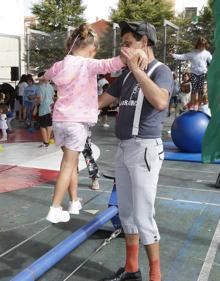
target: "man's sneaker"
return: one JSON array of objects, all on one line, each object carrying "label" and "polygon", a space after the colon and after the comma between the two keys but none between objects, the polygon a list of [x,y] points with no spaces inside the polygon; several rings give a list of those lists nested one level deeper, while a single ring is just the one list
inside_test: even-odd
[{"label": "man's sneaker", "polygon": [[108,128],[110,125],[106,123],[105,124],[104,122],[103,127]]},{"label": "man's sneaker", "polygon": [[43,143],[37,147],[42,148],[48,149],[47,148],[49,147],[49,143]]},{"label": "man's sneaker", "polygon": [[132,273],[134,272],[130,273],[125,271],[125,268],[120,268],[113,277],[107,278],[102,279],[102,281],[142,281],[141,273],[140,270],[136,272]]},{"label": "man's sneaker", "polygon": [[68,211],[70,214],[76,214],[78,215],[80,210],[82,209],[82,206],[80,201],[79,200],[78,198],[76,201],[73,201],[69,202],[69,206]]},{"label": "man's sneaker", "polygon": [[92,179],[92,183],[91,188],[93,190],[99,190],[100,189],[98,179]]},{"label": "man's sneaker", "polygon": [[52,223],[67,222],[70,220],[70,216],[68,211],[64,211],[63,212],[62,207],[55,207],[51,206],[47,216],[46,219]]}]

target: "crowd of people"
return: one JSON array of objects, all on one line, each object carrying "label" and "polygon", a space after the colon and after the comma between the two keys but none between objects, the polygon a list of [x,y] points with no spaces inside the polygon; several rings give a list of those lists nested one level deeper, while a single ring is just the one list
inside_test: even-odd
[{"label": "crowd of people", "polygon": [[[132,22],[120,21],[122,47],[119,56],[110,59],[94,60],[99,45],[97,33],[87,24],[83,24],[74,30],[67,40],[66,47],[67,54],[63,60],[56,62],[47,72],[38,74],[39,84],[35,84],[31,75],[22,75],[18,85],[18,92],[15,96],[15,105],[9,106],[7,110],[0,106],[1,126],[3,134],[2,141],[7,140],[7,131],[10,126],[8,112],[18,112],[18,118],[30,126],[33,120],[33,116],[37,114],[42,137],[42,147],[47,148],[53,131],[56,145],[60,146],[63,152],[59,175],[54,189],[53,198],[46,218],[50,223],[69,222],[71,214],[79,214],[82,207],[77,195],[78,177],[78,162],[81,151],[85,158],[92,183],[93,189],[99,189],[98,180],[98,167],[92,156],[91,143],[91,127],[97,123],[99,110],[103,110],[100,118],[103,126],[108,128],[107,115],[108,106],[118,103],[118,114],[116,120],[116,136],[119,140],[116,158],[116,168],[115,172],[117,188],[119,215],[125,236],[126,254],[125,264],[111,277],[102,280],[111,281],[142,280],[138,261],[139,239],[144,246],[149,264],[149,281],[161,281],[160,258],[160,236],[155,217],[155,201],[159,174],[164,157],[163,144],[161,138],[162,125],[167,113],[167,107],[171,110],[172,104],[178,105],[179,113],[189,109],[197,110],[207,103],[207,93],[204,95],[204,82],[207,66],[211,61],[211,54],[205,49],[206,43],[203,39],[199,38],[194,51],[183,55],[171,54],[175,60],[191,60],[191,71],[183,73],[181,84],[168,67],[155,58],[153,49],[157,41],[156,31],[154,26],[147,22]],[[121,75],[109,85],[103,74],[122,70]],[[64,210],[61,203],[67,191],[70,198],[68,209]],[[53,81],[59,97],[56,100],[55,90],[48,81]],[[1,99],[7,105],[2,94]]]}]

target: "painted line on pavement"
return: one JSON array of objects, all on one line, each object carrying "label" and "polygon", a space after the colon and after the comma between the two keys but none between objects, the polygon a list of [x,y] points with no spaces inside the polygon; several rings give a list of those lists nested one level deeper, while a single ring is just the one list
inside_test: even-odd
[{"label": "painted line on pavement", "polygon": [[219,220],[212,240],[208,251],[204,262],[200,273],[197,281],[207,281],[209,280],[209,276],[214,262],[218,247],[219,247],[220,243],[220,220]]}]

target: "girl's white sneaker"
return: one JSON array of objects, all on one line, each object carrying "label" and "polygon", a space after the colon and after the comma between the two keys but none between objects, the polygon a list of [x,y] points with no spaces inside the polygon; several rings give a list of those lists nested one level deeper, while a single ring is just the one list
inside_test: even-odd
[{"label": "girl's white sneaker", "polygon": [[69,206],[68,211],[70,214],[76,214],[78,215],[80,210],[82,209],[82,206],[80,201],[79,200],[78,198],[76,201],[73,201],[69,202]]},{"label": "girl's white sneaker", "polygon": [[46,219],[47,220],[51,222],[51,223],[68,222],[70,220],[70,216],[68,211],[66,211],[62,210],[62,207],[55,207],[51,206],[47,216]]}]

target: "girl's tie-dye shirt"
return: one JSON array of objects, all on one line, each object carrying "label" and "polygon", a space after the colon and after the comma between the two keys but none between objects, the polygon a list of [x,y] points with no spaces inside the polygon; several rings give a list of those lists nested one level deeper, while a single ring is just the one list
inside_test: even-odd
[{"label": "girl's tie-dye shirt", "polygon": [[97,78],[97,74],[102,74],[114,72],[120,70],[124,65],[119,57],[115,57],[110,59],[101,59],[99,60],[77,56],[67,55],[63,60],[55,63],[44,75],[45,79],[52,80],[57,87],[58,98],[53,109],[53,121],[77,122],[93,124],[97,122],[98,112]]}]

